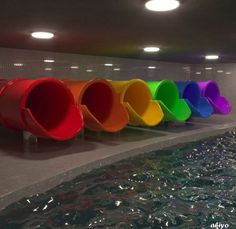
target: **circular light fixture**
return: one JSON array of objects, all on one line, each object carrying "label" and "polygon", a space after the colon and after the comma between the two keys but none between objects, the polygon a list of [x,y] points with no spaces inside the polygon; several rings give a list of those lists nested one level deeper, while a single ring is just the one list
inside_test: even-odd
[{"label": "circular light fixture", "polygon": [[52,68],[46,68],[43,70],[48,71],[52,71]]},{"label": "circular light fixture", "polygon": [[194,74],[198,75],[201,75],[201,72],[197,72]]},{"label": "circular light fixture", "polygon": [[158,47],[145,47],[143,50],[146,52],[151,52],[152,53],[160,51],[160,48]]},{"label": "circular light fixture", "polygon": [[217,55],[206,55],[205,58],[207,60],[215,60],[219,59],[219,56]]},{"label": "circular light fixture", "polygon": [[184,66],[183,69],[187,71],[191,70],[190,69],[190,67],[188,66]]},{"label": "circular light fixture", "polygon": [[156,69],[156,66],[148,66],[148,69]]},{"label": "circular light fixture", "polygon": [[21,67],[25,64],[21,63],[14,63],[14,66],[17,67]]},{"label": "circular light fixture", "polygon": [[56,61],[53,59],[44,59],[44,62],[47,63],[54,63]]},{"label": "circular light fixture", "polygon": [[205,70],[212,70],[214,68],[210,67],[206,67]]},{"label": "circular light fixture", "polygon": [[217,73],[223,73],[225,71],[221,70],[217,70]]},{"label": "circular light fixture", "polygon": [[94,71],[92,69],[88,69],[87,68],[86,72],[90,73]]},{"label": "circular light fixture", "polygon": [[52,39],[54,36],[54,34],[49,32],[34,32],[30,34],[32,35],[31,36],[37,39]]},{"label": "circular light fixture", "polygon": [[227,72],[224,74],[228,75],[231,75],[231,72]]},{"label": "circular light fixture", "polygon": [[120,68],[114,68],[113,71],[120,71]]},{"label": "circular light fixture", "polygon": [[69,68],[74,69],[79,69],[79,66],[72,66]]},{"label": "circular light fixture", "polygon": [[104,66],[108,67],[112,67],[114,65],[111,63],[105,63]]},{"label": "circular light fixture", "polygon": [[146,2],[145,6],[148,10],[155,11],[162,11],[160,12],[166,11],[170,11],[175,9],[179,7],[180,3],[178,0],[151,0],[147,2]]}]

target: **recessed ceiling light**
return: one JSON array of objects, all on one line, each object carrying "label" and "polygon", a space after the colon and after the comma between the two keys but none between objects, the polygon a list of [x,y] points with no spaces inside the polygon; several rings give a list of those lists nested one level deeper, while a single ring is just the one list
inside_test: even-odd
[{"label": "recessed ceiling light", "polygon": [[52,39],[54,36],[54,34],[49,32],[35,32],[31,33],[31,36],[38,39]]},{"label": "recessed ceiling light", "polygon": [[94,71],[91,69],[87,69],[86,72],[90,72],[89,73]]},{"label": "recessed ceiling light", "polygon": [[146,52],[156,52],[160,51],[160,48],[158,47],[145,47],[143,50]]},{"label": "recessed ceiling light", "polygon": [[231,72],[227,72],[224,74],[231,75]]},{"label": "recessed ceiling light", "polygon": [[190,67],[188,66],[184,66],[183,69],[186,70],[190,70]]},{"label": "recessed ceiling light", "polygon": [[156,69],[156,66],[148,66],[148,69]]},{"label": "recessed ceiling light", "polygon": [[54,63],[56,61],[52,59],[45,59],[44,62],[47,63]]},{"label": "recessed ceiling light", "polygon": [[79,69],[79,66],[72,66],[69,68],[74,69]]},{"label": "recessed ceiling light", "polygon": [[217,70],[217,73],[223,73],[225,71],[221,70]]},{"label": "recessed ceiling light", "polygon": [[206,67],[205,70],[212,70],[214,68],[210,67]]},{"label": "recessed ceiling light", "polygon": [[155,11],[168,11],[173,10],[179,7],[180,3],[178,0],[151,0],[147,2],[146,2],[145,6],[148,10]]},{"label": "recessed ceiling light", "polygon": [[45,68],[45,71],[51,71],[53,69],[51,68]]},{"label": "recessed ceiling light", "polygon": [[207,60],[215,60],[219,59],[219,56],[217,55],[206,55],[205,58]]},{"label": "recessed ceiling light", "polygon": [[111,63],[105,63],[104,66],[109,67],[113,66],[113,64]]},{"label": "recessed ceiling light", "polygon": [[24,65],[23,63],[14,63],[15,68],[16,67],[20,67]]},{"label": "recessed ceiling light", "polygon": [[120,71],[120,68],[115,68],[112,70],[116,71]]},{"label": "recessed ceiling light", "polygon": [[201,72],[197,72],[194,74],[198,75],[201,75]]}]

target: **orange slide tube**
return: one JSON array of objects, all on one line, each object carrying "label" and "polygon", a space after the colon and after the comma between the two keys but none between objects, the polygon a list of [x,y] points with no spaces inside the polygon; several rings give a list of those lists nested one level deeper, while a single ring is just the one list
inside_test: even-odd
[{"label": "orange slide tube", "polygon": [[119,131],[125,127],[128,123],[129,117],[127,112],[123,105],[121,104],[117,95],[111,84],[107,81],[102,79],[93,79],[95,80],[83,81],[73,81],[69,80],[64,81],[67,86],[71,91],[74,96],[77,106],[79,106],[82,111],[84,118],[85,127],[91,130],[96,131],[100,131],[115,132]]},{"label": "orange slide tube", "polygon": [[148,87],[144,81],[139,79],[135,79],[128,81],[113,81],[111,82],[117,93],[119,94],[120,100],[126,108],[129,114],[129,124],[137,126],[154,126],[158,124],[162,121],[164,115],[162,110],[158,102],[153,100],[152,99],[151,93]]}]

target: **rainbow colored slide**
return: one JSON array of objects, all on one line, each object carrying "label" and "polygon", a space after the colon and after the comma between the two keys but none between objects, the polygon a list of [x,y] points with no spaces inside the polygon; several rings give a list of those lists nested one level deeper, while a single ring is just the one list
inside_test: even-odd
[{"label": "rainbow colored slide", "polygon": [[213,107],[214,111],[214,113],[224,115],[231,113],[232,107],[228,100],[224,97],[220,95],[220,90],[218,85],[215,81],[211,80],[207,81],[201,82],[198,82],[198,83],[201,89],[202,96],[206,97],[209,101]]},{"label": "rainbow colored slide", "polygon": [[180,98],[179,95],[178,89],[174,82],[169,80],[164,80],[160,81],[150,81],[146,82],[151,92],[152,96],[153,99],[159,102],[164,113],[164,121],[184,121],[188,119],[191,115],[191,111],[188,105],[185,100]]},{"label": "rainbow colored slide", "polygon": [[93,79],[95,80],[83,81],[64,81],[65,83],[72,93],[76,102],[77,106],[82,110],[85,126],[87,128],[94,131],[100,131],[115,132],[119,131],[125,127],[128,123],[129,119],[128,114],[122,104],[121,104],[115,91],[111,84],[107,81],[102,79]]},{"label": "rainbow colored slide", "polygon": [[135,126],[156,126],[162,121],[178,121],[183,122],[191,116],[204,117],[208,117],[213,113],[225,115],[231,112],[232,107],[228,100],[220,94],[220,90],[218,84],[212,80],[203,82],[189,81],[184,82],[182,81],[174,82],[170,80],[154,81],[146,82],[140,79],[134,79],[126,81],[110,81],[103,79],[97,79],[81,81],[77,80],[71,80],[61,81],[51,77],[44,77],[37,79],[30,79],[20,78],[12,80],[0,79],[0,124],[8,128],[29,131],[34,135],[39,137],[52,139],[61,141],[69,139],[77,135],[84,126],[89,129],[95,131],[117,132],[121,130],[128,124]]},{"label": "rainbow colored slide", "polygon": [[210,103],[206,98],[201,96],[201,90],[197,82],[195,81],[184,81],[186,82],[180,81],[176,81],[178,82],[175,82],[178,88],[180,97],[184,99],[186,99],[185,100],[190,108],[192,113],[192,116],[199,117],[204,117],[204,118],[208,117],[213,113],[213,109],[211,104]]},{"label": "rainbow colored slide", "polygon": [[136,126],[154,126],[158,124],[162,121],[163,117],[163,112],[158,102],[153,100],[150,91],[145,82],[139,79],[135,79],[128,81],[113,81],[111,82],[113,86],[118,94],[121,102],[127,110],[129,114],[129,124]]},{"label": "rainbow colored slide", "polygon": [[73,97],[67,87],[59,80],[52,78],[40,78],[35,80],[22,78],[11,80],[0,80],[0,124],[6,127],[19,130],[25,130],[30,132],[36,136],[44,138],[48,138],[61,141],[69,139],[77,135],[83,126],[83,121],[80,109],[76,107]]}]

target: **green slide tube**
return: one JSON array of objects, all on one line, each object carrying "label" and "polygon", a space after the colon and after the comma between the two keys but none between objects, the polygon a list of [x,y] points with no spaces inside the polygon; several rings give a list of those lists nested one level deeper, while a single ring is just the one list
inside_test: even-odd
[{"label": "green slide tube", "polygon": [[176,85],[173,81],[169,80],[164,80],[160,81],[150,81],[146,82],[151,92],[152,96],[153,99],[158,101],[164,113],[164,121],[178,121],[183,122],[187,120],[191,115],[191,111],[188,105],[185,100],[180,98],[179,95],[178,89]]}]

